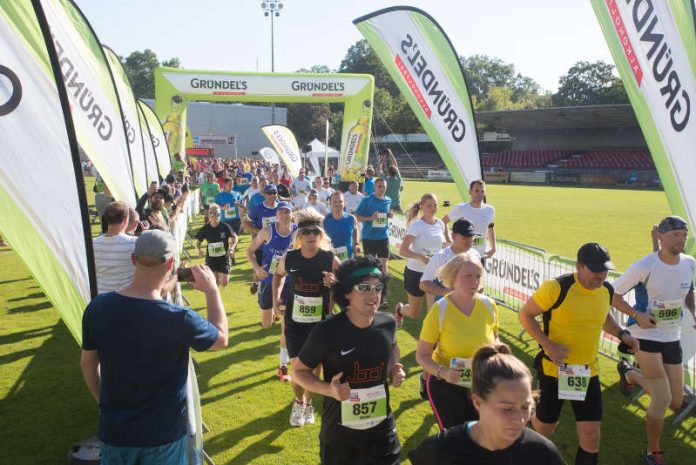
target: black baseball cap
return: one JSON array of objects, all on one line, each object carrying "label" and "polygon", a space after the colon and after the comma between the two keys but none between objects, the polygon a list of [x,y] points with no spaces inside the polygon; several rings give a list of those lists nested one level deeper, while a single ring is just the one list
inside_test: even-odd
[{"label": "black baseball cap", "polygon": [[600,244],[596,243],[586,243],[578,250],[577,257],[577,263],[585,265],[593,272],[601,272],[615,269],[614,265],[611,261],[608,250]]},{"label": "black baseball cap", "polygon": [[665,218],[659,223],[658,228],[659,233],[663,233],[674,230],[688,230],[688,226],[685,220],[679,216],[673,215]]},{"label": "black baseball cap", "polygon": [[463,219],[458,219],[453,223],[452,228],[452,233],[459,234],[466,237],[480,236],[480,234],[476,233],[473,224],[467,220]]}]

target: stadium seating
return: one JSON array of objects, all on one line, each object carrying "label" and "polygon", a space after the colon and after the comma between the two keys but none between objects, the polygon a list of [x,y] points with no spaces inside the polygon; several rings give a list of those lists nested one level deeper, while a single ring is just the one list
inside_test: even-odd
[{"label": "stadium seating", "polygon": [[491,167],[502,168],[541,168],[556,160],[570,156],[574,152],[569,149],[541,149],[537,150],[508,150],[495,154],[484,154],[481,158],[482,166],[485,168]]},{"label": "stadium seating", "polygon": [[649,153],[643,149],[597,149],[580,154],[575,155],[568,159],[559,163],[559,168],[600,169],[643,170],[654,170],[655,167]]}]

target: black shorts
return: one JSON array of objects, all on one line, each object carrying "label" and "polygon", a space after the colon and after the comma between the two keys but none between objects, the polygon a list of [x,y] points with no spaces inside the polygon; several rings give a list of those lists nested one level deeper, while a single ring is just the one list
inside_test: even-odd
[{"label": "black shorts", "polygon": [[238,218],[227,221],[224,222],[229,225],[235,234],[239,235],[240,234],[241,226],[241,220]]},{"label": "black shorts", "polygon": [[389,239],[362,239],[363,251],[364,255],[370,255],[374,256],[378,258],[389,258]]},{"label": "black shorts", "polygon": [[[541,396],[536,408],[536,415],[537,419],[544,423],[552,424],[556,423],[559,419],[563,404],[565,400],[558,399],[558,379],[554,377],[546,375],[540,370],[537,374]],[[585,401],[570,401],[574,412],[576,421],[602,421],[602,399],[601,388],[598,376],[593,376],[590,379]]]},{"label": "black shorts", "polygon": [[285,328],[285,335],[288,354],[290,358],[294,358],[298,356],[311,331],[318,323],[309,323],[305,324],[292,321],[288,322],[289,318],[286,313]]},{"label": "black shorts", "polygon": [[660,353],[662,356],[662,360],[664,364],[668,364],[679,365],[683,363],[682,349],[681,346],[680,341],[664,342],[653,341],[651,340],[639,339],[640,351],[651,353]]},{"label": "black shorts", "polygon": [[478,420],[479,416],[471,400],[471,394],[469,389],[449,383],[428,373],[426,381],[426,390],[429,401],[437,422],[441,430],[462,424],[467,421]]},{"label": "black shorts", "polygon": [[231,269],[231,263],[229,257],[226,256],[222,257],[210,257],[206,256],[205,263],[212,271],[220,273],[229,274]]},{"label": "black shorts", "polygon": [[405,289],[409,295],[417,297],[422,297],[425,293],[419,287],[421,278],[424,273],[415,271],[414,271],[405,266],[404,273],[404,285]]},{"label": "black shorts", "polygon": [[401,449],[396,430],[392,430],[386,437],[378,437],[367,443],[326,443],[320,440],[320,461],[321,465],[396,465],[400,464],[400,455]]}]

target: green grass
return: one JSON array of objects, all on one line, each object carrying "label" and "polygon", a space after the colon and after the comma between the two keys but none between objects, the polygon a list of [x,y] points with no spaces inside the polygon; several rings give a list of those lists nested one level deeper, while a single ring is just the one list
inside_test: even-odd
[{"label": "green grass", "polygon": [[[97,432],[98,411],[81,378],[78,364],[79,348],[15,252],[3,247],[0,251],[0,405],[0,464],[63,464],[70,445]],[[316,425],[291,430],[288,423],[292,395],[289,386],[278,383],[275,373],[278,360],[278,325],[268,331],[260,328],[256,299],[247,292],[252,272],[244,258],[232,271],[231,284],[223,293],[231,330],[229,348],[225,351],[196,354],[204,418],[211,431],[205,435],[206,450],[218,465],[247,464],[318,464],[318,437],[320,416]],[[662,192],[508,186],[492,185],[488,197],[497,210],[498,236],[540,246],[570,257],[583,241],[597,240],[608,245],[617,264],[622,268],[649,249],[649,227],[668,210]],[[605,411],[600,463],[610,465],[639,464],[638,455],[645,446],[642,407],[630,404],[619,394],[614,365],[603,358],[601,364]],[[403,448],[406,452],[436,430],[431,409],[418,397],[417,366],[414,353],[420,322],[408,321],[398,335],[408,379],[402,388],[392,390],[392,403]],[[696,449],[696,416],[674,427],[669,416],[662,443],[670,464],[691,465]],[[528,364],[537,348],[528,338],[516,339],[520,329],[514,313],[501,309],[502,336]],[[571,410],[566,406],[559,428],[552,438],[571,464],[577,445]],[[440,200],[459,198],[452,184],[408,182],[404,197],[407,201],[428,190],[437,191]],[[405,298],[402,283],[403,260],[390,262],[393,277],[389,299],[392,304]],[[201,310],[205,303],[199,293],[184,287],[194,309]],[[249,236],[242,236],[242,251],[249,244]]]}]

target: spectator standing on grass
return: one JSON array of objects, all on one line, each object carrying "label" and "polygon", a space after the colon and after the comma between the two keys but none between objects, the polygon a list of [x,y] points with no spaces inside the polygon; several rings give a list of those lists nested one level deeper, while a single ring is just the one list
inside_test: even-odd
[{"label": "spectator standing on grass", "polygon": [[[480,180],[471,181],[469,190],[470,198],[469,202],[458,204],[446,215],[442,219],[446,227],[452,221],[463,218],[471,222],[474,226],[477,235],[474,240],[474,247],[478,252],[482,258],[482,262],[494,255],[496,250],[496,239],[494,227],[495,212],[494,207],[486,203],[486,185],[484,181]],[[445,231],[447,242],[451,242],[448,229]]]},{"label": "spectator standing on grass", "polygon": [[124,202],[120,201],[111,203],[104,211],[104,219],[108,227],[107,231],[93,240],[93,244],[97,282],[98,293],[102,294],[119,289],[128,284],[133,279],[134,266],[131,258],[137,238],[126,234],[129,223],[129,206]]},{"label": "spectator standing on grass", "polygon": [[224,349],[229,341],[227,319],[213,273],[206,266],[194,266],[192,272],[195,279],[192,286],[205,294],[208,317],[207,321],[191,309],[169,303],[161,299],[161,291],[173,269],[176,244],[172,234],[158,230],[144,232],[137,240],[132,258],[135,269],[132,281],[119,291],[97,296],[86,308],[82,322],[83,341],[80,365],[86,384],[100,406],[99,432],[101,459],[104,464],[189,464],[189,447],[187,433],[187,385],[190,347],[198,351]]},{"label": "spectator standing on grass", "polygon": [[387,171],[383,171],[381,175],[385,177],[387,184],[386,196],[392,200],[392,208],[394,211],[401,212],[400,196],[403,189],[403,184],[396,159],[391,150],[387,148],[383,153],[383,164],[388,162]]},{"label": "spectator standing on grass", "polygon": [[[557,426],[564,401],[569,400],[574,411],[579,445],[575,459],[575,465],[598,465],[602,412],[602,395],[599,377],[599,343],[602,330],[618,338],[633,350],[638,350],[638,342],[628,331],[621,329],[609,312],[614,292],[613,288],[606,280],[609,270],[614,269],[607,249],[596,243],[587,243],[578,250],[576,272],[545,281],[520,310],[519,318],[520,322],[529,335],[539,343],[541,350],[535,360],[540,396],[532,422],[535,430],[546,437],[550,436]],[[543,326],[536,320],[541,316]]]}]

